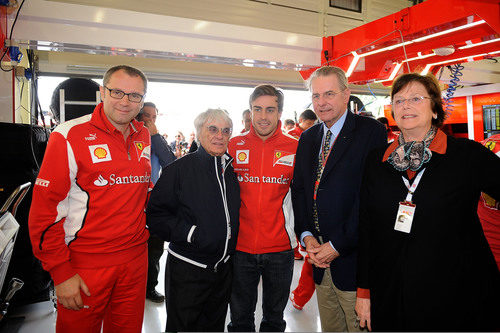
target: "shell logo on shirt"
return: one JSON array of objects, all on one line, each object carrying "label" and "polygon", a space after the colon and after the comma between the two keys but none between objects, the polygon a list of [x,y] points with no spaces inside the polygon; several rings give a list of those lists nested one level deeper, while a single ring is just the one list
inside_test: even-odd
[{"label": "shell logo on shirt", "polygon": [[93,145],[89,146],[89,148],[93,164],[94,163],[98,163],[112,160],[109,148],[107,144],[101,144],[97,145]]},{"label": "shell logo on shirt", "polygon": [[273,167],[276,165],[283,165],[293,167],[294,163],[294,161],[295,153],[291,153],[282,151],[275,151],[273,161]]},{"label": "shell logo on shirt", "polygon": [[236,160],[237,164],[248,164],[249,162],[249,150],[236,150]]},{"label": "shell logo on shirt", "polygon": [[99,159],[101,159],[106,158],[107,154],[108,154],[106,150],[102,148],[98,148],[94,150],[94,155]]}]

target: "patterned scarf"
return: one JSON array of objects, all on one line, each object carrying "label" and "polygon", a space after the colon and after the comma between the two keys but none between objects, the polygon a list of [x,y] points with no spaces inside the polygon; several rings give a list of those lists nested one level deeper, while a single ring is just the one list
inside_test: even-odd
[{"label": "patterned scarf", "polygon": [[417,141],[405,142],[402,132],[399,136],[399,145],[391,154],[388,159],[388,161],[397,171],[404,171],[408,169],[415,171],[419,170],[423,164],[428,162],[432,156],[432,151],[428,148],[435,136],[437,129],[435,126],[431,126],[423,141]]}]

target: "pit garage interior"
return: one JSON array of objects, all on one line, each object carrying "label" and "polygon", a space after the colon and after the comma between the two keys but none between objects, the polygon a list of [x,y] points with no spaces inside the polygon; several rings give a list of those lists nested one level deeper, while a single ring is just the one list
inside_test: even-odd
[{"label": "pit garage interior", "polygon": [[[125,64],[142,69],[152,83],[214,86],[252,88],[258,84],[269,83],[288,91],[308,95],[303,81],[315,68],[327,64],[339,66],[348,73],[352,93],[373,104],[373,116],[388,116],[391,125],[396,126],[390,115],[389,95],[391,82],[397,74],[410,71],[431,72],[439,78],[450,108],[448,124],[455,135],[479,141],[500,132],[500,6],[497,0],[226,0],[176,0],[20,0],[0,2],[0,27],[2,50],[0,81],[0,134],[8,150],[3,159],[0,198],[1,206],[19,185],[34,181],[43,153],[50,126],[50,110],[41,106],[39,93],[45,78],[55,77],[100,79],[109,66]],[[8,258],[0,268],[1,299],[8,315],[0,327],[1,332],[54,332],[56,313],[50,300],[50,288],[42,272],[37,271],[38,280],[30,279],[38,268],[30,254],[27,220],[31,190],[26,189],[27,194],[18,206],[14,200],[9,210],[16,216],[0,226],[8,238],[0,248]],[[288,304],[285,313],[288,331],[320,331],[316,301],[314,297],[302,312]],[[165,328],[165,306],[147,302],[142,332],[160,332]],[[25,285],[13,295],[5,307],[13,276],[22,279]],[[194,117],[182,111],[173,117],[166,102],[159,118],[176,119]],[[234,123],[240,125],[242,109],[229,110]],[[293,289],[296,285],[302,262],[295,262]],[[292,118],[308,103],[290,107],[289,114]],[[20,177],[14,177],[9,173],[22,168],[28,169]],[[14,125],[22,129],[15,137],[9,129]],[[190,97],[179,96],[188,107]],[[159,289],[163,288],[162,266]],[[256,317],[261,316],[260,300]],[[19,208],[16,214],[11,207]]]}]

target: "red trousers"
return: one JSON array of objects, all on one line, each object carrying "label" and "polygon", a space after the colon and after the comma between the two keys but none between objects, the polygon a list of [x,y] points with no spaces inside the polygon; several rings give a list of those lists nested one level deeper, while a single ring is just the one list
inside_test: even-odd
[{"label": "red trousers", "polygon": [[66,309],[59,303],[56,326],[56,332],[61,333],[100,333],[102,328],[104,333],[114,332],[127,333],[141,333],[144,312],[147,276],[147,250],[141,255],[122,265],[88,269],[76,268],[77,272],[88,286],[91,296],[87,296],[81,291],[82,303],[88,307],[77,311]]},{"label": "red trousers", "polygon": [[313,268],[311,264],[307,260],[309,256],[306,256],[302,267],[301,274],[299,279],[298,286],[292,292],[294,296],[294,300],[296,304],[300,306],[304,306],[311,298],[315,291],[315,284],[313,278]]}]

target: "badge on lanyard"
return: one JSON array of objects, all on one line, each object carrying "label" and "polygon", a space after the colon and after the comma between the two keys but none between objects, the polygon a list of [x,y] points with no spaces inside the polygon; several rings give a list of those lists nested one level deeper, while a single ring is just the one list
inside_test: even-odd
[{"label": "badge on lanyard", "polygon": [[396,217],[395,225],[394,226],[394,230],[401,231],[401,232],[410,233],[414,215],[416,206],[410,202],[404,201],[399,203],[399,208]]},{"label": "badge on lanyard", "polygon": [[416,205],[412,203],[412,198],[415,191],[418,185],[425,170],[424,167],[417,175],[412,185],[410,186],[409,182],[406,178],[402,177],[404,183],[408,190],[408,192],[405,201],[400,202],[395,222],[394,229],[401,232],[410,233],[412,225],[416,207]]}]

